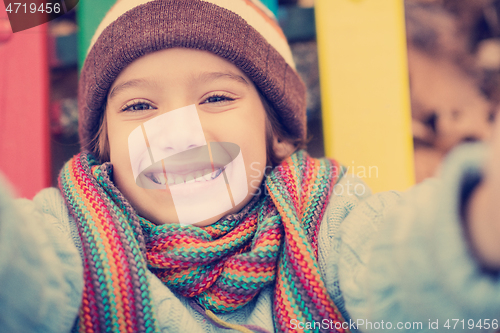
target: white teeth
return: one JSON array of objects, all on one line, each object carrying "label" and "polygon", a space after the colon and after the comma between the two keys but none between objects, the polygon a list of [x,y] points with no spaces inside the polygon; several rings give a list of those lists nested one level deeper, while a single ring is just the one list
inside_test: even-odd
[{"label": "white teeth", "polygon": [[207,181],[212,179],[212,176],[211,169],[205,169],[204,172],[204,174],[203,178]]},{"label": "white teeth", "polygon": [[196,171],[195,173],[195,177],[194,177],[196,181],[196,182],[200,182],[204,180],[202,176],[203,175],[201,171]]},{"label": "white teeth", "polygon": [[173,175],[169,174],[167,174],[168,185],[173,185],[175,183]]},{"label": "white teeth", "polygon": [[174,185],[178,184],[187,183],[202,182],[209,181],[216,178],[220,175],[223,170],[222,169],[218,169],[212,173],[212,169],[206,169],[202,171],[198,170],[189,174],[185,175],[167,174],[165,179],[165,173],[160,173],[150,174],[149,178],[154,182],[158,184],[165,185],[168,183],[168,185]]},{"label": "white teeth", "polygon": [[157,180],[162,184],[160,185],[164,185],[166,184],[166,180],[164,174],[159,174],[158,176],[157,174]]},{"label": "white teeth", "polygon": [[185,181],[187,183],[191,183],[195,182],[193,175],[190,174],[186,176]]},{"label": "white teeth", "polygon": [[175,182],[176,186],[178,184],[180,184],[184,182],[184,180],[182,176],[175,176]]}]

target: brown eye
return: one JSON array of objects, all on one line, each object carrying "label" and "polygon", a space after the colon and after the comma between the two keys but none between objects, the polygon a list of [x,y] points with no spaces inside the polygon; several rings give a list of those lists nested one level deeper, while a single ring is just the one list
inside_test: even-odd
[{"label": "brown eye", "polygon": [[233,101],[234,99],[227,96],[221,95],[214,95],[209,97],[202,103],[218,103],[222,102]]},{"label": "brown eye", "polygon": [[134,102],[133,104],[127,105],[121,110],[125,112],[127,111],[131,112],[135,112],[149,110],[154,109],[154,108],[151,104],[144,102],[140,101],[142,102]]}]

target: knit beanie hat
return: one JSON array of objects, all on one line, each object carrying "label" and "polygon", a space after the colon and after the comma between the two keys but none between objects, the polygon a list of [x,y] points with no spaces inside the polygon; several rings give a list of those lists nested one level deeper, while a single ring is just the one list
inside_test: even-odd
[{"label": "knit beanie hat", "polygon": [[232,63],[250,78],[276,112],[279,121],[291,139],[306,139],[306,90],[304,84],[297,73],[290,49],[283,33],[270,11],[257,0],[119,0],[108,12],[99,26],[93,38],[81,72],[78,95],[79,113],[79,134],[83,149],[93,151],[92,142],[96,135],[104,112],[107,94],[115,79],[124,68],[138,58],[152,52],[169,48],[182,47],[208,51]]}]

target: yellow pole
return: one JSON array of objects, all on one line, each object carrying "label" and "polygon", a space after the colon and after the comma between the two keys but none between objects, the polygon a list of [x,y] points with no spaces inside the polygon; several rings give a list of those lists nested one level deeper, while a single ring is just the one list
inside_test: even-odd
[{"label": "yellow pole", "polygon": [[322,101],[322,106],[326,155],[334,158],[347,167],[349,173],[361,177],[376,192],[388,190],[404,190],[414,184],[414,170],[408,73],[403,0],[316,0],[315,6]]}]

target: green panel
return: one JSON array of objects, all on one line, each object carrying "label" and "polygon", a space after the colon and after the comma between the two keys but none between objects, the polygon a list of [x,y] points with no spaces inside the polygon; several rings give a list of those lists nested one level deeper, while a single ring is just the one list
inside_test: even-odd
[{"label": "green panel", "polygon": [[78,50],[79,68],[82,67],[91,39],[97,27],[107,12],[116,1],[117,0],[83,0],[78,2],[77,11],[77,17],[79,29],[78,36]]},{"label": "green panel", "polygon": [[267,6],[274,14],[277,18],[278,14],[278,0],[261,0],[261,2]]}]

